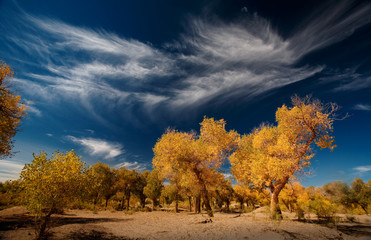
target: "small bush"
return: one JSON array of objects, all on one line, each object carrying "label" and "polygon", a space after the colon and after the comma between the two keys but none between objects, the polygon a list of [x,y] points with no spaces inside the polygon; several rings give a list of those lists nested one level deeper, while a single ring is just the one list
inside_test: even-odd
[{"label": "small bush", "polygon": [[297,206],[296,210],[295,208],[296,215],[299,221],[300,220],[305,220],[305,212],[301,207]]},{"label": "small bush", "polygon": [[310,211],[311,211],[317,215],[318,219],[329,219],[333,217],[336,211],[336,208],[334,204],[333,204],[329,201],[325,199],[315,199],[309,201],[309,207]]}]

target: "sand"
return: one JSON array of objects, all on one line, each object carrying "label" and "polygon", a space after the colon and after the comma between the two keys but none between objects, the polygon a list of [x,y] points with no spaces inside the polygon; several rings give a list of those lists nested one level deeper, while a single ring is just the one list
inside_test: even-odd
[{"label": "sand", "polygon": [[[345,215],[337,224],[319,222],[314,218],[305,222],[294,221],[294,215],[285,214],[282,221],[270,221],[262,209],[248,214],[228,213],[215,213],[214,217],[210,219],[206,214],[196,214],[185,211],[177,213],[167,211],[139,212],[129,215],[122,212],[100,211],[96,213],[85,210],[66,210],[63,215],[53,215],[53,226],[49,231],[48,239],[113,239],[117,240],[124,239],[278,239],[362,239],[371,239],[371,216],[355,216],[358,222],[352,223],[345,221]],[[29,215],[23,207],[16,207],[0,211],[0,239],[20,239],[25,240],[34,238],[33,217]]]}]

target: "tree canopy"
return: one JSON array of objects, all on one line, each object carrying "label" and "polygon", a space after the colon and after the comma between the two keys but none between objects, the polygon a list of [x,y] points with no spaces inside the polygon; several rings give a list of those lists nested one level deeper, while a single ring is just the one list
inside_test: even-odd
[{"label": "tree canopy", "polygon": [[13,138],[17,131],[19,130],[20,122],[24,117],[26,113],[26,108],[21,102],[21,97],[16,95],[9,89],[10,85],[10,81],[13,76],[13,72],[8,65],[1,61],[0,62],[0,158],[3,157],[11,156],[12,154],[11,150],[14,142]]},{"label": "tree canopy", "polygon": [[210,204],[208,193],[208,186],[214,186],[222,174],[218,171],[224,162],[228,153],[234,149],[238,134],[234,131],[225,131],[225,120],[217,120],[205,117],[201,125],[199,136],[194,132],[181,132],[174,130],[167,130],[157,142],[153,150],[154,152],[153,164],[155,168],[159,169],[162,174],[171,181],[175,181],[176,178],[181,180],[181,175],[186,174],[189,178],[194,180],[194,184],[199,186],[200,192],[204,201],[207,210],[212,216],[212,210]]},{"label": "tree canopy", "polygon": [[336,147],[331,131],[333,130],[333,123],[338,106],[334,103],[324,104],[317,100],[313,100],[309,97],[301,99],[295,95],[292,99],[292,107],[283,106],[277,109],[276,114],[277,125],[263,125],[256,129],[250,134],[242,136],[239,141],[239,146],[230,158],[233,174],[238,181],[266,187],[270,189],[272,194],[271,203],[271,209],[272,217],[280,212],[278,201],[278,195],[289,180],[300,174],[309,164],[314,155],[313,148],[314,144],[321,148],[328,148],[332,150]]}]

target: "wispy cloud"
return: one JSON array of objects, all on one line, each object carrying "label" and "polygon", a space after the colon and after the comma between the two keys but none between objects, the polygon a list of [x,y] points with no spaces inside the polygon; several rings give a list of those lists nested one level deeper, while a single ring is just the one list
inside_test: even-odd
[{"label": "wispy cloud", "polygon": [[[371,22],[371,4],[362,4],[351,9],[352,1],[343,1],[326,7],[312,14],[308,20],[299,24],[289,37],[284,38],[271,26],[270,22],[256,14],[244,13],[244,19],[228,23],[214,19],[210,21],[199,17],[190,17],[187,25],[188,29],[178,40],[165,44],[164,48],[155,47],[149,43],[144,43],[134,39],[129,39],[107,31],[75,26],[53,19],[35,17],[27,15],[22,20],[22,31],[10,31],[6,37],[7,45],[14,45],[36,60],[33,69],[39,67],[38,71],[32,71],[16,78],[17,83],[28,95],[50,100],[61,99],[75,103],[77,99],[91,114],[104,121],[102,109],[110,112],[120,110],[125,113],[125,119],[135,118],[135,114],[146,112],[153,117],[158,107],[174,115],[189,107],[196,109],[208,103],[222,104],[230,99],[250,99],[270,91],[308,78],[322,71],[326,66],[298,65],[299,60],[309,53],[343,40],[351,35],[359,28]],[[335,90],[340,91],[356,90],[371,87],[371,78],[352,72],[344,75],[351,76],[348,80],[336,79],[343,83]],[[37,115],[37,109],[29,109]]]},{"label": "wispy cloud", "polygon": [[359,166],[352,169],[359,172],[359,173],[363,173],[371,171],[371,165],[366,165],[364,166]]},{"label": "wispy cloud", "polygon": [[371,111],[371,105],[367,104],[357,104],[352,108],[355,110],[367,111]]},{"label": "wispy cloud", "polygon": [[91,155],[103,156],[106,159],[111,159],[123,154],[125,152],[122,145],[118,143],[114,143],[106,141],[101,139],[87,138],[79,138],[72,136],[67,136],[67,138],[85,148],[86,151]]},{"label": "wispy cloud", "polygon": [[124,161],[122,162],[117,164],[113,166],[114,168],[118,169],[122,167],[129,169],[135,169],[139,171],[141,171],[146,170],[146,166],[145,164],[141,164],[135,161],[136,162],[130,162]]},{"label": "wispy cloud", "polygon": [[14,161],[2,160],[0,160],[0,182],[3,182],[9,180],[15,180],[19,178],[19,175],[24,166],[25,165]]},{"label": "wispy cloud", "polygon": [[297,30],[290,39],[290,44],[289,48],[293,50],[300,57],[312,51],[323,48],[340,41],[350,36],[359,28],[371,22],[370,13],[371,15],[371,4],[366,2],[356,5],[355,1],[349,0],[343,1],[324,1],[320,7],[314,12],[308,16],[307,20],[302,23],[298,26]]},{"label": "wispy cloud", "polygon": [[32,113],[39,117],[43,116],[42,115],[41,111],[37,108],[35,107],[35,103],[32,101],[27,101],[25,102],[26,110],[28,113]]}]

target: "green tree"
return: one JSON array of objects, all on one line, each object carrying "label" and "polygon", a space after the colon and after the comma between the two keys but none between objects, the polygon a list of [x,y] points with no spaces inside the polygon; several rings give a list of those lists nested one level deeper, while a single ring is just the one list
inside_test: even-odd
[{"label": "green tree", "polygon": [[23,188],[24,202],[26,205],[27,209],[39,219],[42,219],[40,226],[39,225],[38,239],[43,238],[51,215],[61,210],[74,198],[79,197],[80,189],[76,187],[81,181],[84,168],[83,167],[84,163],[80,161],[80,157],[76,155],[72,149],[70,152],[62,153],[55,151],[49,159],[46,153],[42,152],[38,155],[33,155],[33,160],[31,164],[26,164],[21,173],[20,178]]},{"label": "green tree", "polygon": [[338,204],[341,204],[345,206],[349,206],[350,202],[349,196],[350,192],[350,190],[348,184],[340,181],[335,181],[330,183],[329,183],[322,186],[322,188],[327,196],[330,198],[331,202]]},{"label": "green tree", "polygon": [[139,199],[141,207],[144,208],[145,208],[146,199],[147,197],[144,192],[144,188],[145,188],[148,182],[149,174],[150,176],[150,171],[146,170],[141,173],[137,173],[137,178],[134,191],[134,195]]},{"label": "green tree", "polygon": [[371,205],[371,187],[370,185],[371,181],[367,184],[363,182],[363,180],[359,178],[355,178],[351,184],[350,195],[350,199],[351,203],[355,204],[361,207],[365,212],[367,214],[369,213],[368,209]]},{"label": "green tree", "polygon": [[20,125],[20,121],[25,117],[26,111],[25,113],[26,108],[21,102],[21,97],[16,95],[10,90],[9,85],[9,81],[13,78],[13,73],[9,66],[4,63],[5,62],[0,61],[0,158],[10,156],[12,155],[11,149],[13,148],[13,144],[14,142],[13,138],[18,130]]},{"label": "green tree", "polygon": [[89,194],[89,196],[93,201],[94,207],[98,203],[103,199],[105,200],[105,206],[107,209],[108,202],[111,197],[115,194],[115,190],[114,186],[115,182],[115,175],[108,165],[98,162],[90,167],[86,172],[87,183],[86,186],[86,190]]},{"label": "green tree", "polygon": [[162,189],[163,189],[163,180],[160,175],[158,170],[154,169],[148,176],[148,179],[147,184],[144,188],[144,194],[149,198],[152,200],[152,210],[154,210],[156,205],[158,204],[158,199],[160,198]]}]

